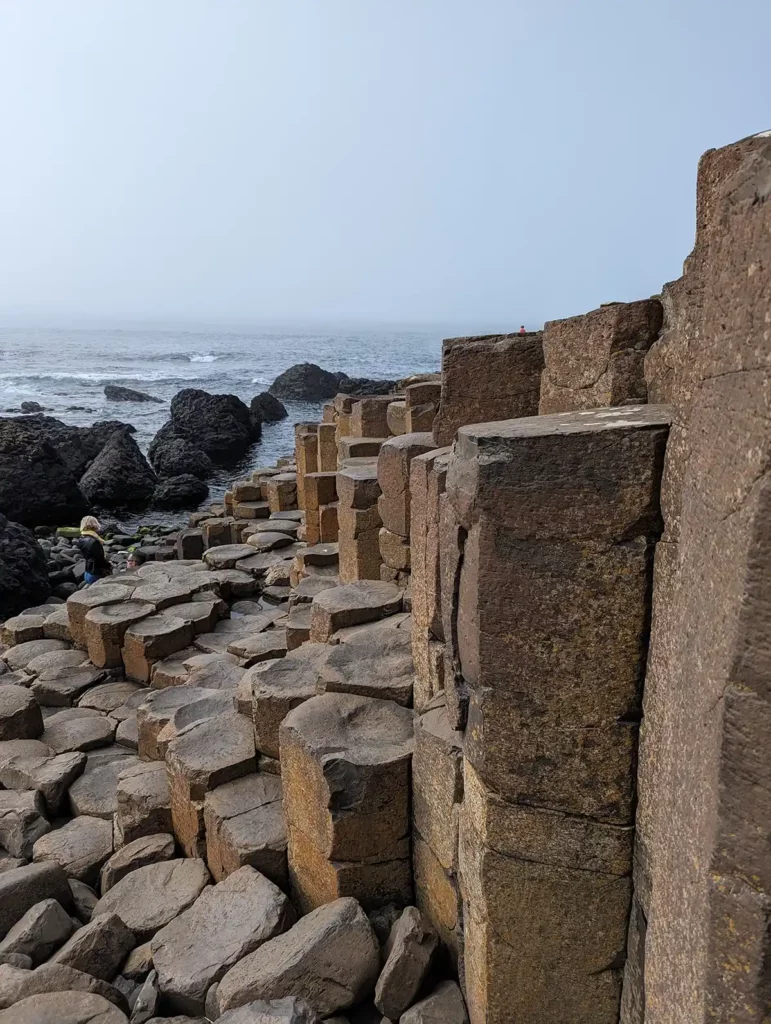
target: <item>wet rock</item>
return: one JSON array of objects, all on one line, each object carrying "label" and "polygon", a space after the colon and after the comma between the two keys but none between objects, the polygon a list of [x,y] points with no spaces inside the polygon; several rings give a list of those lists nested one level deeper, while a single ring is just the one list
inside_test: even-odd
[{"label": "wet rock", "polygon": [[2,790],[0,794],[0,844],[11,856],[26,860],[31,859],[34,845],[37,840],[50,831],[50,825],[44,815],[45,808],[43,798],[39,793],[31,791],[23,792],[8,791]]},{"label": "wet rock", "polygon": [[108,982],[113,980],[126,956],[135,944],[134,936],[118,915],[112,914],[92,918],[91,922],[76,931],[69,940],[53,957],[54,962],[79,970]]},{"label": "wet rock", "polygon": [[444,981],[439,984],[429,996],[421,1000],[404,1013],[400,1020],[400,1024],[468,1024],[468,1018],[462,994],[457,984],[452,981]]},{"label": "wet rock", "polygon": [[145,942],[195,901],[209,880],[208,872],[203,861],[195,859],[180,859],[148,865],[131,872],[123,878],[101,898],[94,909],[94,918],[108,914],[117,914],[132,931],[138,942]]},{"label": "wet rock", "polygon": [[304,916],[287,932],[275,938],[241,960],[222,978],[217,996],[220,1012],[242,1006],[256,999],[276,999],[292,995],[304,998],[319,1015],[327,1016],[357,1003],[372,991],[376,983],[380,962],[379,946],[368,920],[358,903],[352,899],[339,899]]},{"label": "wet rock", "polygon": [[152,494],[156,483],[155,474],[132,437],[128,433],[116,432],[105,446],[80,480],[80,487],[89,502],[108,509],[137,507],[147,502]]},{"label": "wet rock", "polygon": [[171,437],[170,439],[151,444],[149,452],[150,461],[159,477],[176,477],[189,474],[201,480],[208,478],[214,472],[214,464],[207,454],[192,443],[181,438]]},{"label": "wet rock", "polygon": [[27,997],[6,1010],[0,1012],[0,1024],[85,1024],[128,1024],[128,1017],[102,996],[87,992],[57,991]]},{"label": "wet rock", "polygon": [[341,390],[340,385],[341,374],[327,371],[312,363],[302,363],[291,366],[274,380],[269,389],[270,394],[277,397],[294,401],[311,401],[315,402],[334,397]]},{"label": "wet rock", "polygon": [[5,936],[12,926],[18,922],[28,910],[36,904],[46,899],[56,899],[67,911],[73,907],[72,895],[64,872],[58,864],[50,863],[35,863],[0,873],[0,936]]},{"label": "wet rock", "polygon": [[0,740],[35,739],[43,734],[43,721],[39,706],[32,693],[24,687],[12,685],[1,685],[0,690]]},{"label": "wet rock", "polygon": [[207,988],[222,977],[231,966],[269,940],[285,931],[295,918],[295,913],[286,896],[271,882],[251,867],[243,867],[215,886],[204,891],[190,908],[155,935],[152,941],[153,962],[158,972],[161,991],[175,1008],[190,1013],[203,1013]]},{"label": "wet rock", "polygon": [[198,477],[190,473],[186,473],[163,479],[156,485],[152,498],[152,502],[155,507],[162,509],[173,509],[194,508],[208,496],[209,490],[208,485]]},{"label": "wet rock", "polygon": [[100,888],[103,895],[131,871],[152,864],[173,859],[175,850],[174,836],[165,834],[144,836],[122,847],[103,865],[100,876]]},{"label": "wet rock", "polygon": [[52,861],[60,865],[69,877],[76,878],[89,884],[97,879],[102,864],[111,855],[113,847],[111,823],[97,818],[81,816],[36,841],[33,851],[34,862]]},{"label": "wet rock", "polygon": [[261,772],[225,784],[206,794],[204,802],[204,818],[206,837],[206,857],[209,868],[215,880],[220,881],[245,865],[255,868],[284,890],[288,887],[288,878],[286,854],[286,834],[283,817],[281,780]]},{"label": "wet rock", "polygon": [[65,753],[71,751],[84,751],[104,746],[113,741],[116,724],[98,711],[88,708],[67,708],[47,718],[42,739],[57,753]]},{"label": "wet rock", "polygon": [[253,398],[250,404],[250,412],[253,420],[259,422],[275,422],[287,417],[288,413],[285,407],[281,401],[269,392],[266,391],[261,393]]},{"label": "wet rock", "polygon": [[144,836],[160,834],[169,834],[173,832],[169,787],[165,764],[161,762],[144,762],[125,769],[121,772],[116,790],[117,808],[115,819],[116,842],[130,843]]},{"label": "wet rock", "polygon": [[0,956],[8,954],[20,954],[29,958],[32,964],[40,964],[45,960],[68,939],[73,929],[72,922],[68,914],[56,900],[48,899],[36,904],[14,925],[0,944]]},{"label": "wet rock", "polygon": [[397,1019],[412,1004],[428,974],[438,943],[438,935],[416,907],[407,907],[392,929],[386,949],[386,960],[378,980],[375,992],[375,1004],[387,1018]]},{"label": "wet rock", "polygon": [[162,400],[149,395],[143,392],[122,386],[111,384],[107,384],[104,388],[104,393],[106,398],[111,401],[137,402],[150,403],[162,403]]}]

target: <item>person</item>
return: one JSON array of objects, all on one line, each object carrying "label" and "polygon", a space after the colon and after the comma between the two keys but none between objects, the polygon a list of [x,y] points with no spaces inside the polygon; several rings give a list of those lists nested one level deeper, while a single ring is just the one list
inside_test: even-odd
[{"label": "person", "polygon": [[100,524],[94,516],[86,516],[81,521],[80,526],[81,536],[74,541],[86,562],[84,577],[86,585],[91,585],[106,576],[111,575],[112,568],[105,555],[102,538],[99,536]]},{"label": "person", "polygon": [[524,325],[521,325],[519,330],[519,334],[525,334],[527,333],[526,329]]},{"label": "person", "polygon": [[128,548],[126,567],[129,571],[136,568],[140,565],[140,560],[135,547],[133,546]]}]

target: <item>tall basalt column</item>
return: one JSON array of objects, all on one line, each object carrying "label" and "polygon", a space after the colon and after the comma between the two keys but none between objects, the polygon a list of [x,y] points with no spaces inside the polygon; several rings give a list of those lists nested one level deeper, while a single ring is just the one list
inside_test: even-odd
[{"label": "tall basalt column", "polygon": [[667,407],[642,406],[537,417],[461,428],[448,469],[441,527],[442,611],[452,673],[445,681],[452,725],[468,713],[463,745],[466,783],[460,826],[460,875],[464,903],[465,977],[472,1024],[617,1024],[630,901],[637,734],[646,661],[653,551],[660,531],[659,488],[670,417]]},{"label": "tall basalt column", "polygon": [[295,423],[295,455],[297,470],[297,500],[299,508],[305,509],[305,477],[310,473],[318,473],[318,423]]}]

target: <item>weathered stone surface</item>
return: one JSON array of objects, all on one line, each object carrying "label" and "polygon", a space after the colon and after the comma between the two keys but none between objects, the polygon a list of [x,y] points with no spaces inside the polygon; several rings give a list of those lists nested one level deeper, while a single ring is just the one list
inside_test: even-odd
[{"label": "weathered stone surface", "polygon": [[204,819],[206,834],[206,858],[210,872],[216,881],[221,881],[245,865],[255,868],[284,890],[289,886],[286,853],[286,831],[284,826],[281,782],[278,777],[261,772],[225,784],[206,794],[204,802]]},{"label": "weathered stone surface", "polygon": [[430,847],[416,830],[412,838],[413,867],[416,904],[438,933],[445,953],[454,969],[463,972],[463,906],[456,870],[449,870],[444,868]]},{"label": "weathered stone surface", "polygon": [[768,763],[765,739],[769,718],[768,578],[769,560],[768,414],[770,217],[768,185],[771,154],[767,132],[702,156],[697,187],[697,242],[685,265],[683,278],[664,287],[665,332],[646,357],[646,377],[653,400],[673,402],[674,419],[661,488],[665,533],[656,556],[650,654],[644,699],[644,730],[640,754],[635,891],[647,917],[644,999],[650,1020],[761,1019],[767,1013],[768,911],[771,872],[767,832]]},{"label": "weathered stone surface", "polygon": [[320,1015],[327,1016],[357,1003],[373,990],[378,975],[380,955],[377,940],[365,915],[354,899],[340,899],[305,916],[286,933],[268,942],[235,965],[221,980],[217,996],[221,1013],[258,999],[276,999],[293,995],[304,999]]},{"label": "weathered stone surface", "polygon": [[218,786],[256,771],[256,761],[253,729],[245,718],[234,711],[192,724],[169,744],[166,755],[174,833],[188,856],[203,854],[203,802],[206,794]]},{"label": "weathered stone surface", "polygon": [[163,762],[147,762],[122,769],[119,777],[116,792],[117,807],[115,818],[116,843],[127,844],[146,836],[172,833],[171,801],[167,773]]},{"label": "weathered stone surface", "polygon": [[543,334],[544,369],[541,380],[539,412],[545,414],[592,408],[644,403],[648,400],[643,366],[646,353],[658,337],[662,325],[663,313],[660,299],[653,298],[629,303],[609,303],[587,314],[562,320],[547,322]]},{"label": "weathered stone surface", "polygon": [[152,663],[187,647],[193,639],[194,631],[190,622],[174,617],[173,608],[168,612],[150,616],[131,626],[125,633],[122,655],[127,677],[141,683],[149,683]]},{"label": "weathered stone surface", "polygon": [[364,397],[354,401],[352,407],[350,425],[351,436],[357,438],[374,438],[387,437],[389,433],[389,428],[387,420],[387,411],[392,399],[391,395]]},{"label": "weathered stone surface", "polygon": [[[124,995],[111,984],[80,971],[67,966],[49,961],[32,970],[17,971],[12,978],[5,974],[0,980],[0,1007],[6,1008],[21,1000],[46,993],[91,993],[100,996],[121,1010],[128,1012],[128,1004]],[[57,1017],[47,1019],[55,1024],[62,1018]]]},{"label": "weathered stone surface", "polygon": [[281,629],[272,629],[268,631],[250,634],[232,641],[227,648],[228,653],[234,655],[244,667],[250,667],[258,662],[283,657],[287,652],[287,642],[286,631]]},{"label": "weathered stone surface", "polygon": [[157,736],[157,747],[161,757],[165,758],[170,743],[188,730],[191,725],[232,713],[233,707],[232,696],[226,692],[213,691],[204,695],[199,695],[192,701],[176,709]]},{"label": "weathered stone surface", "polygon": [[391,569],[406,571],[410,570],[410,547],[409,538],[392,533],[382,527],[379,533],[379,546],[383,565]]},{"label": "weathered stone surface", "polygon": [[45,615],[25,613],[6,619],[0,628],[0,642],[10,646],[30,641],[44,639],[43,627],[45,622]]},{"label": "weathered stone surface", "polygon": [[406,707],[411,707],[414,669],[411,650],[411,640],[410,635],[399,630],[385,630],[351,638],[346,642],[334,646],[319,669],[318,693],[349,693],[389,700]]},{"label": "weathered stone surface", "polygon": [[139,755],[144,759],[162,760],[164,755],[158,744],[158,735],[179,708],[189,705],[195,701],[212,695],[212,692],[189,686],[167,688],[149,693],[147,698],[137,710],[138,742]]},{"label": "weathered stone surface", "polygon": [[[71,707],[88,690],[102,683],[107,677],[105,672],[87,662],[81,665],[73,664],[59,668],[50,668],[40,673],[31,685],[31,691],[40,705],[46,707]],[[81,652],[69,651],[59,653],[77,656]]]},{"label": "weathered stone surface", "polygon": [[236,962],[288,928],[295,921],[295,913],[286,896],[270,881],[252,868],[246,865],[215,886],[205,890],[190,908],[156,934],[152,941],[153,962],[158,972],[160,990],[174,1008],[190,1013],[203,1013],[207,988],[223,977]]},{"label": "weathered stone surface", "polygon": [[63,641],[52,639],[45,639],[41,640],[31,641],[16,645],[3,653],[3,659],[12,673],[27,668],[31,661],[41,655],[70,650],[70,644]]},{"label": "weathered stone surface", "polygon": [[134,936],[118,915],[111,914],[93,918],[91,922],[76,931],[69,940],[53,957],[54,962],[70,967],[109,982],[113,980],[126,956],[135,944]]},{"label": "weathered stone surface", "polygon": [[431,702],[424,712],[415,718],[415,745],[412,766],[412,809],[414,826],[444,868],[449,871],[457,869],[458,811],[463,794],[462,746],[463,734],[453,729],[448,715],[444,698],[440,695]]},{"label": "weathered stone surface", "polygon": [[78,707],[92,708],[101,712],[112,715],[119,708],[123,706],[137,694],[141,695],[137,698],[137,704],[147,695],[148,691],[137,684],[127,681],[113,681],[96,686],[79,699]]},{"label": "weathered stone surface", "polygon": [[2,790],[0,794],[0,844],[11,856],[21,859],[31,859],[34,843],[50,830],[50,825],[45,816],[45,806],[42,796],[34,791],[18,792]]},{"label": "weathered stone surface", "polygon": [[370,457],[352,461],[338,471],[337,478],[337,489],[339,505],[343,507],[361,510],[368,509],[376,504],[381,492],[377,474],[377,458]]},{"label": "weathered stone surface", "polygon": [[69,597],[66,605],[69,619],[70,631],[73,643],[79,648],[86,649],[85,619],[89,611],[100,606],[128,600],[134,589],[133,585],[125,585],[117,583],[102,583],[77,592]]},{"label": "weathered stone surface", "polygon": [[244,679],[250,679],[252,687],[252,711],[256,749],[262,754],[275,759],[279,759],[279,726],[289,712],[303,702],[315,696],[320,665],[330,653],[322,644],[306,644],[290,652],[282,659],[263,671],[257,666],[248,672]]},{"label": "weathered stone surface", "polygon": [[[325,694],[302,704],[287,715],[279,730],[285,819],[287,824],[290,869],[296,898],[304,910],[347,894],[345,884],[355,885],[355,895],[367,907],[395,901],[410,887],[410,871],[403,840],[409,833],[409,771],[413,742],[413,713],[391,702],[345,694]],[[362,864],[360,871],[329,870],[319,873],[324,861]]]},{"label": "weathered stone surface", "polygon": [[151,864],[174,859],[175,848],[174,837],[169,834],[156,834],[139,838],[125,845],[109,858],[102,867],[100,875],[100,889],[103,895],[131,871]]},{"label": "weathered stone surface", "polygon": [[0,1012],[0,1023],[5,1024],[64,1024],[128,1024],[128,1018],[116,1006],[101,996],[90,992],[56,991],[26,997],[10,1008]]},{"label": "weathered stone surface", "polygon": [[389,433],[394,436],[398,436],[407,433],[406,420],[407,416],[406,401],[402,400],[394,400],[389,403],[386,413],[386,420]]},{"label": "weathered stone surface", "polygon": [[405,390],[406,420],[404,433],[432,431],[435,417],[439,407],[441,396],[441,378],[434,381],[426,381],[409,385]]},{"label": "weathered stone surface", "polygon": [[45,899],[56,899],[67,911],[73,907],[72,897],[65,873],[59,865],[54,863],[36,863],[16,868],[0,873],[0,936],[5,936],[14,924],[18,922],[31,907]]},{"label": "weathered stone surface", "polygon": [[437,447],[451,444],[459,427],[468,424],[505,420],[537,414],[543,365],[542,332],[531,332],[523,335],[517,334],[448,339],[443,341],[441,399],[433,430]]},{"label": "weathered stone surface", "polygon": [[39,706],[32,693],[24,687],[12,685],[1,685],[0,690],[0,740],[33,739],[43,735],[43,721]]},{"label": "weathered stone surface", "polygon": [[267,483],[267,499],[270,513],[275,514],[282,511],[290,510],[297,507],[297,501],[298,495],[296,474],[291,472],[278,474],[270,478]]},{"label": "weathered stone surface", "polygon": [[432,960],[438,945],[438,935],[416,907],[407,907],[392,928],[386,948],[386,959],[375,989],[375,1004],[387,1018],[397,1019],[414,1001],[430,969]]},{"label": "weathered stone surface", "polygon": [[32,906],[11,929],[0,944],[0,956],[11,953],[24,955],[30,958],[32,964],[37,965],[44,961],[68,939],[73,929],[73,924],[67,912],[55,899],[46,899]]},{"label": "weathered stone surface", "polygon": [[152,664],[150,682],[152,687],[158,689],[175,686],[180,686],[186,682],[191,670],[186,663],[190,657],[201,654],[197,648],[189,646]]},{"label": "weathered stone surface", "polygon": [[293,997],[288,997],[283,999],[271,1000],[256,1000],[234,1010],[229,1011],[217,1019],[226,1024],[320,1024],[320,1019],[309,1005],[304,1000]]},{"label": "weathered stone surface", "polygon": [[91,708],[66,708],[46,718],[43,740],[51,749],[60,754],[75,751],[85,751],[104,746],[113,741],[116,725],[108,717]]},{"label": "weathered stone surface", "polygon": [[377,457],[381,447],[388,435],[377,437],[358,437],[348,436],[339,438],[337,443],[338,451],[338,463],[343,465],[351,459],[370,458]]},{"label": "weathered stone surface", "polygon": [[88,884],[92,884],[97,880],[101,866],[112,855],[113,846],[112,823],[98,818],[82,816],[72,820],[60,828],[43,836],[35,843],[33,857],[36,862],[52,861],[60,865],[69,877],[76,878]]},{"label": "weathered stone surface", "polygon": [[92,915],[93,909],[98,901],[98,897],[95,891],[91,887],[76,879],[70,878],[68,881],[71,892],[71,896],[74,903],[74,915],[80,922],[84,924],[89,922]]},{"label": "weathered stone surface", "polygon": [[204,862],[196,859],[179,859],[148,865],[131,872],[125,876],[98,901],[93,913],[93,919],[106,915],[117,914],[134,934],[137,942],[146,941],[193,903],[210,880]]},{"label": "weathered stone surface", "polygon": [[310,639],[310,631],[311,609],[310,604],[302,604],[291,610],[286,625],[285,634],[287,651],[293,650]]},{"label": "weathered stone surface", "polygon": [[68,612],[66,604],[58,607],[54,607],[53,611],[47,616],[43,627],[44,637],[48,639],[54,639],[62,641],[70,642],[72,638],[70,629]]},{"label": "weathered stone surface", "polygon": [[402,591],[393,584],[362,580],[319,593],[312,602],[311,625],[311,639],[316,642],[324,643],[340,628],[377,620],[401,610]]},{"label": "weathered stone surface", "polygon": [[87,815],[111,820],[117,808],[117,789],[119,776],[127,768],[137,763],[137,758],[131,755],[131,751],[125,750],[125,756],[116,756],[107,761],[98,761],[91,755],[84,771],[70,787],[69,796],[70,809],[74,815]]},{"label": "weathered stone surface", "polygon": [[389,439],[381,448],[378,459],[378,481],[382,492],[377,503],[383,527],[392,533],[404,537],[409,537],[410,521],[410,464],[413,458],[436,448],[432,433],[412,433]]},{"label": "weathered stone surface", "polygon": [[[85,642],[89,658],[94,665],[101,668],[118,666],[122,665],[121,650],[127,629],[156,611],[156,603],[148,603],[147,597],[135,596],[132,600],[103,605],[91,609],[86,613],[84,626]],[[151,586],[138,587],[134,594],[139,595],[151,588]]]},{"label": "weathered stone surface", "polygon": [[282,548],[284,548],[294,543],[294,538],[288,533],[280,531],[257,531],[250,534],[248,541],[248,546],[254,551],[261,553],[265,553]]},{"label": "weathered stone surface", "polygon": [[439,983],[431,994],[414,1005],[401,1017],[400,1024],[468,1024],[469,1018],[467,1014],[462,994],[457,984],[451,981],[445,981]]}]

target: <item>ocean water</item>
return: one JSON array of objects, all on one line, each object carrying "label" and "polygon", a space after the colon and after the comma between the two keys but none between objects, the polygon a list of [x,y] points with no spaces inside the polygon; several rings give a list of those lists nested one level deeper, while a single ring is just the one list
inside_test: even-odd
[{"label": "ocean water", "polygon": [[[270,386],[275,377],[293,364],[307,361],[355,376],[399,379],[410,374],[437,371],[440,367],[442,338],[453,332],[446,327],[427,328],[275,328],[260,330],[158,329],[41,329],[0,327],[0,415],[18,414],[21,401],[36,401],[51,415],[73,425],[88,425],[103,419],[119,419],[136,427],[135,438],[144,452],[158,428],[169,419],[170,400],[183,388],[200,388],[209,392],[235,394],[246,402]],[[293,422],[319,418],[321,405],[314,403],[286,403],[289,419],[263,426],[263,437],[240,463],[219,472],[210,482],[210,502],[218,499],[235,475],[274,461],[293,450]],[[144,391],[162,400],[160,404],[109,402],[102,391],[109,382]],[[151,514],[152,521],[176,521],[185,517]],[[127,528],[149,516],[121,517]]]}]

